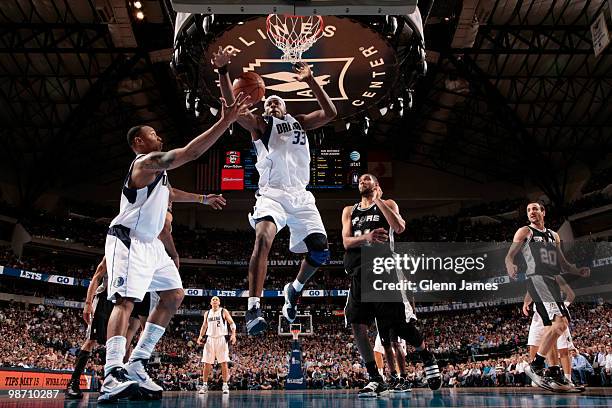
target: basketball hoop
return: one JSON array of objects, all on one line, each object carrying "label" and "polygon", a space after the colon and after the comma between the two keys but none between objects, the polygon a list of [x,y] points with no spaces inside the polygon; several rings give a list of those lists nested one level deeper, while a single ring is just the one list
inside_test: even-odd
[{"label": "basketball hoop", "polygon": [[323,17],[318,15],[314,16],[279,15],[275,14],[271,14],[267,17],[266,24],[266,29],[269,38],[272,43],[283,52],[282,60],[294,63],[301,60],[302,53],[309,49],[322,35],[324,26],[323,21]]},{"label": "basketball hoop", "polygon": [[298,340],[298,337],[301,332],[301,324],[291,324],[290,329],[290,331],[293,337],[293,340]]}]

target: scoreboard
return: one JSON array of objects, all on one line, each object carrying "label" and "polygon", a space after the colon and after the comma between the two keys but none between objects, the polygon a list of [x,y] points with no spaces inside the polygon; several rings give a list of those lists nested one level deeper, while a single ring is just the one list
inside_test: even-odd
[{"label": "scoreboard", "polygon": [[[320,148],[311,148],[310,183],[306,188],[315,190],[336,189],[357,189],[359,176],[367,171],[367,163],[364,156],[364,152],[356,149],[322,147]],[[255,166],[256,162],[256,154],[254,149],[238,151],[225,151],[226,160],[221,171],[221,190],[256,190],[258,186],[259,175]]]}]

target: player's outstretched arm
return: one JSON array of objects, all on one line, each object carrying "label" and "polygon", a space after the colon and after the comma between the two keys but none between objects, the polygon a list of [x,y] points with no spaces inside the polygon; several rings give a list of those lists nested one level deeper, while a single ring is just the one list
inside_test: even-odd
[{"label": "player's outstretched arm", "polygon": [[335,106],[327,94],[316,81],[310,68],[306,63],[300,62],[293,67],[297,74],[297,80],[302,81],[307,83],[314,94],[321,108],[308,114],[296,115],[295,119],[299,121],[302,126],[305,130],[315,129],[325,125],[333,120],[337,115],[337,111]]},{"label": "player's outstretched arm", "polygon": [[[220,46],[217,52],[213,54],[211,62],[218,72],[221,92],[223,98],[229,103],[233,103],[234,98],[232,88],[232,82],[228,72],[228,66],[231,62],[231,59],[236,53],[230,53],[229,49],[224,49]],[[266,125],[262,117],[254,115],[250,111],[239,117],[237,121],[240,125],[251,133],[254,139],[258,139],[261,134],[265,132]]]},{"label": "player's outstretched arm", "polygon": [[222,98],[222,107],[221,118],[209,129],[195,138],[188,144],[184,147],[165,152],[153,152],[136,161],[134,167],[134,172],[145,171],[154,172],[173,169],[198,158],[212,146],[238,117],[248,112],[248,108],[251,104],[248,96],[243,96],[240,94],[235,102],[229,105]]},{"label": "player's outstretched arm", "polygon": [[215,209],[221,210],[226,204],[226,199],[220,194],[209,194],[207,195],[191,193],[180,190],[176,188],[172,187],[170,194],[170,200],[173,202],[189,202],[198,203],[211,206],[214,210]]}]

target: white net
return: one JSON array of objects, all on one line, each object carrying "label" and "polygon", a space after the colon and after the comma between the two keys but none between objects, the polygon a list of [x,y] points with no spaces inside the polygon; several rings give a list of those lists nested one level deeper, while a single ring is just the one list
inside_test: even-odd
[{"label": "white net", "polygon": [[302,53],[309,49],[323,34],[323,18],[320,16],[305,16],[283,15],[272,14],[268,16],[266,28],[270,41],[283,52],[282,60],[293,63],[301,61]]}]

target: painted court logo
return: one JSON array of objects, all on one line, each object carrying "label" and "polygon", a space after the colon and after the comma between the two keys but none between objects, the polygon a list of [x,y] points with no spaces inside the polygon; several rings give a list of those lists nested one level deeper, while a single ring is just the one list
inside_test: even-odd
[{"label": "painted court logo", "polygon": [[[311,66],[316,82],[324,89],[336,106],[340,118],[350,116],[365,109],[385,98],[393,87],[398,76],[396,55],[393,49],[382,36],[369,28],[351,19],[325,16],[323,35],[303,56],[303,61]],[[266,85],[266,96],[276,94],[282,97],[287,104],[287,110],[293,114],[306,113],[318,108],[315,96],[306,83],[297,81],[291,65],[281,59],[282,53],[268,40],[265,25],[265,16],[249,20],[226,31],[210,44],[203,58],[206,62],[203,67],[207,84],[213,94],[218,93],[218,76],[209,62],[212,55],[220,46],[235,54],[229,67],[230,77],[235,78],[243,72],[255,72],[262,77]],[[254,106],[260,113],[263,107],[259,104]]]}]

